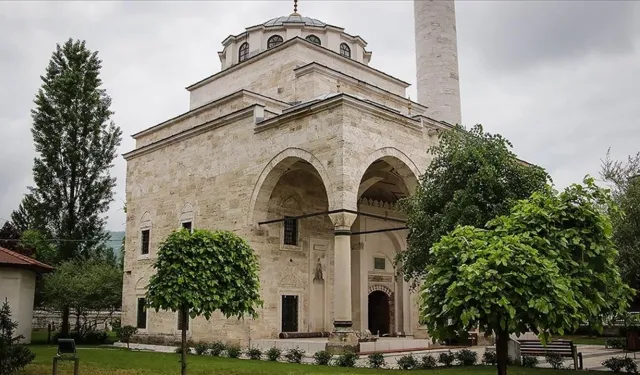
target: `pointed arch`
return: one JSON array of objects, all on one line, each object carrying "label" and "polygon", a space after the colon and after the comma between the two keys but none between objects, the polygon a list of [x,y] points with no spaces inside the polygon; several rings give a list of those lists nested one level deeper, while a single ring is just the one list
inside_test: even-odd
[{"label": "pointed arch", "polygon": [[334,208],[334,198],[332,195],[333,190],[331,181],[325,168],[317,157],[305,150],[298,148],[287,148],[272,158],[263,169],[256,182],[252,193],[248,213],[247,224],[251,225],[264,218],[260,214],[255,211],[262,210],[262,215],[266,215],[266,210],[272,192],[277,183],[293,164],[299,161],[304,161],[311,165],[319,177],[324,186],[327,196],[328,205],[330,210]]}]

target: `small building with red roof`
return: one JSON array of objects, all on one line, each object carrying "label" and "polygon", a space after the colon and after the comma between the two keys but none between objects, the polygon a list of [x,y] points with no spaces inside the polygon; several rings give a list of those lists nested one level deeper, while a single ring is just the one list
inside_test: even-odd
[{"label": "small building with red roof", "polygon": [[11,309],[11,319],[18,322],[18,327],[14,335],[20,335],[24,336],[23,343],[30,343],[31,339],[33,308],[35,293],[36,279],[36,275],[53,271],[53,267],[19,253],[0,247],[0,304],[7,300]]}]

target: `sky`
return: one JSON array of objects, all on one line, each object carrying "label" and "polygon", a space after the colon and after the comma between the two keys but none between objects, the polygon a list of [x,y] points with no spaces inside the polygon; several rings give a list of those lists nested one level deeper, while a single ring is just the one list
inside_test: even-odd
[{"label": "sky", "polygon": [[[458,0],[456,9],[463,123],[468,127],[481,122],[487,131],[501,134],[511,141],[519,157],[548,169],[558,189],[579,181],[587,174],[598,176],[602,159],[610,147],[613,158],[620,159],[640,151],[640,1],[500,1]],[[112,100],[113,120],[124,132],[119,154],[132,150],[135,145],[130,135],[188,110],[188,94],[184,87],[221,70],[217,53],[227,35],[241,33],[245,28],[292,12],[293,1],[265,1],[216,1],[176,2],[165,1],[45,2],[0,2],[0,169],[0,224],[9,217],[32,182],[31,171],[35,154],[30,130],[33,99],[41,83],[40,79],[56,46],[70,38],[86,40],[89,49],[98,51],[103,64],[101,77]],[[299,0],[299,13],[344,28],[347,33],[364,37],[373,56],[370,65],[408,82],[415,84],[415,58],[413,1],[324,1]],[[125,160],[119,155],[111,172],[117,179],[115,198],[108,213],[108,230],[124,230]],[[416,89],[412,85],[406,93],[416,99]]]}]

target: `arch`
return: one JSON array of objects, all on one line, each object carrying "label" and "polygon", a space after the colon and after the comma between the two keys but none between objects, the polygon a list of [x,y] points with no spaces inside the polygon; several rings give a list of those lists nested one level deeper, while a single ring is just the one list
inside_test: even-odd
[{"label": "arch", "polygon": [[376,290],[368,294],[368,330],[375,334],[382,335],[390,333],[392,325],[392,312],[393,308],[392,300],[392,296],[384,291]]},{"label": "arch", "polygon": [[135,285],[135,290],[138,291],[146,291],[147,288],[149,283],[149,278],[145,276],[138,279]]},{"label": "arch", "polygon": [[181,224],[189,221],[193,223],[193,222],[195,215],[193,207],[190,203],[185,203],[179,214],[179,224]]},{"label": "arch", "polygon": [[277,46],[278,45],[283,43],[283,39],[282,36],[278,35],[274,35],[270,37],[267,42],[267,48],[269,49]]},{"label": "arch", "polygon": [[249,46],[248,42],[244,42],[239,48],[238,53],[238,62],[242,62],[248,59],[249,57]]},{"label": "arch", "polygon": [[386,293],[390,298],[393,296],[393,292],[386,286],[378,284],[372,284],[374,285],[370,285],[368,290],[368,294],[370,294],[376,291],[380,291]]},{"label": "arch", "polygon": [[309,152],[299,148],[287,148],[279,153],[271,159],[263,169],[255,185],[251,196],[248,214],[248,225],[253,225],[256,219],[255,212],[257,205],[262,205],[266,208],[268,204],[271,194],[277,183],[290,166],[299,161],[304,161],[310,164],[318,174],[324,186],[327,196],[329,210],[334,209],[334,199],[332,195],[333,190],[331,181],[327,172],[319,159]]},{"label": "arch", "polygon": [[141,216],[140,223],[140,227],[144,227],[151,226],[151,217],[149,212],[147,211]]},{"label": "arch", "polygon": [[306,35],[305,39],[310,42],[319,45],[321,45],[321,41],[319,37],[315,35],[311,34],[307,36]]},{"label": "arch", "polygon": [[351,58],[351,50],[349,46],[345,43],[341,43],[340,46],[340,55],[345,56],[343,57]]},{"label": "arch", "polygon": [[368,155],[367,157],[361,165],[362,166],[358,174],[360,183],[371,164],[378,160],[383,160],[392,166],[397,172],[405,184],[410,194],[414,193],[418,183],[419,170],[415,164],[406,154],[394,147],[385,147],[377,150]]}]

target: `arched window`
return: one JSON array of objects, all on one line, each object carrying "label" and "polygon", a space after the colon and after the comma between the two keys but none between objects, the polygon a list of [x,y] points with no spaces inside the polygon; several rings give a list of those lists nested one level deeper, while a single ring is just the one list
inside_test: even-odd
[{"label": "arched window", "polygon": [[274,47],[284,42],[282,37],[278,35],[274,35],[268,39],[268,43],[267,48],[269,49]]},{"label": "arched window", "polygon": [[312,35],[308,35],[305,39],[310,42],[319,45],[321,45],[321,41],[318,36]]},{"label": "arched window", "polygon": [[249,44],[246,42],[242,44],[239,49],[239,62],[242,62],[248,59],[249,55]]},{"label": "arched window", "polygon": [[350,58],[351,58],[351,52],[350,48],[346,43],[342,43],[340,46],[340,54],[345,57]]}]

